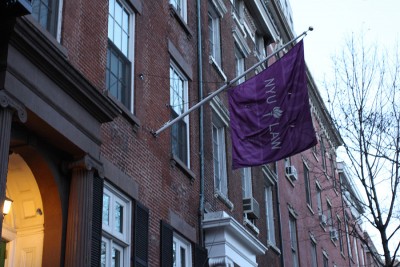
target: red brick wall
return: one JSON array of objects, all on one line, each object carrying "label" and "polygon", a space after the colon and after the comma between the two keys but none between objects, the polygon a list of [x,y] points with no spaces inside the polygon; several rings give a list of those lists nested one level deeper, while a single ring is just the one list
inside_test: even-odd
[{"label": "red brick wall", "polygon": [[67,49],[68,57],[69,61],[93,84],[100,89],[104,89],[105,79],[106,50],[107,46],[107,32],[108,10],[108,1],[104,0],[73,0],[69,1],[63,1],[63,10],[62,15],[63,19],[62,26],[61,44]]}]

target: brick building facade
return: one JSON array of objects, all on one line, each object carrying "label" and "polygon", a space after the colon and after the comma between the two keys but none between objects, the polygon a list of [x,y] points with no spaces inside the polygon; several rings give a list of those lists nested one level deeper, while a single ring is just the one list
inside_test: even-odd
[{"label": "brick building facade", "polygon": [[[1,199],[13,199],[12,211],[3,217],[1,249],[7,251],[7,258],[0,260],[7,266],[331,266],[352,266],[358,262],[342,250],[339,227],[335,227],[338,221],[346,222],[342,208],[343,196],[337,169],[335,150],[343,141],[332,124],[310,73],[308,73],[310,104],[319,145],[300,154],[273,164],[233,171],[232,166],[227,96],[225,91],[163,132],[156,132],[168,121],[175,118],[256,63],[270,55],[294,37],[290,8],[283,1],[199,0],[144,1],[138,0],[32,0],[32,15],[16,17],[8,6],[3,6],[1,35],[0,124]],[[239,81],[250,78],[279,58],[275,56]],[[362,247],[353,246],[360,256],[363,252]]]}]

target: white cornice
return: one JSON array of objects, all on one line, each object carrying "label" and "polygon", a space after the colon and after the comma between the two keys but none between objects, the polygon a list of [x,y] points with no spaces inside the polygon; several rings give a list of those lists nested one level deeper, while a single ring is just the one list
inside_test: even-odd
[{"label": "white cornice", "polygon": [[[220,212],[205,213],[203,223],[203,228],[205,231],[205,244],[209,253],[210,263],[217,262],[221,259],[232,259],[238,266],[258,266],[256,260],[256,256],[265,254],[267,248],[253,235],[247,230],[236,220],[224,211],[218,211]],[[228,262],[227,262],[221,266],[230,266]]]}]

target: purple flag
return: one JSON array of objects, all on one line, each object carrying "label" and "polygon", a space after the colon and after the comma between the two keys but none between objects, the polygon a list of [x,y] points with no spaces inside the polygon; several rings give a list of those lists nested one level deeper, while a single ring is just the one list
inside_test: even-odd
[{"label": "purple flag", "polygon": [[279,160],[301,152],[317,144],[316,135],[313,126],[310,110],[304,58],[303,41],[301,40],[284,56],[262,72],[229,91],[230,119],[231,128],[233,169],[261,165]]}]

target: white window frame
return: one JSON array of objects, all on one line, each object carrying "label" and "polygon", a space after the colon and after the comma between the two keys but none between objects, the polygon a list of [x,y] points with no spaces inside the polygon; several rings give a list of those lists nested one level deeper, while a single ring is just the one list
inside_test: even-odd
[{"label": "white window frame", "polygon": [[[105,182],[103,192],[103,204],[102,233],[102,245],[105,244],[106,251],[105,252],[105,266],[111,266],[112,259],[111,254],[112,248],[116,248],[122,251],[121,260],[120,266],[129,266],[130,262],[131,230],[131,210],[132,204],[130,200],[120,192],[109,184]],[[122,220],[122,232],[120,232],[115,229],[116,225],[115,214],[115,209],[117,203],[123,207]],[[108,219],[104,218],[104,195],[109,196],[108,211]]]},{"label": "white window frame", "polygon": [[345,255],[344,254],[344,247],[343,238],[342,231],[343,233],[342,227],[343,229],[343,224],[340,218],[339,217],[337,218],[338,224],[338,232],[339,246],[341,254]]},{"label": "white window frame", "polygon": [[311,188],[310,173],[309,168],[305,162],[303,162],[304,178],[305,187],[306,195],[306,201],[308,205],[312,208],[312,199]]},{"label": "white window frame", "polygon": [[239,23],[239,24],[243,24],[244,14],[244,4],[243,0],[233,0],[232,4],[233,10],[233,14]]},{"label": "white window frame", "polygon": [[247,198],[251,198],[253,196],[252,191],[252,175],[251,168],[249,167],[245,168],[242,168],[241,170],[242,182],[242,195],[243,199]]},{"label": "white window frame", "polygon": [[[135,46],[134,48],[135,38],[135,13],[133,9],[123,0],[111,0],[109,1],[108,24],[108,41],[113,43],[116,48],[124,55],[130,64],[129,69],[130,67],[129,76],[127,79],[128,82],[126,90],[129,90],[129,100],[128,98],[129,106],[129,111],[134,114],[134,78],[133,80],[134,74],[134,54]],[[124,10],[129,14],[128,21],[128,26],[129,28],[127,34],[128,36],[126,42],[126,47],[122,48],[122,40],[121,41],[121,45],[119,45],[114,41],[114,37],[110,38],[110,5],[111,1],[118,3],[122,6],[123,10]],[[126,53],[122,50],[127,50]],[[122,38],[122,33],[120,37]],[[111,48],[108,47],[107,50]]]},{"label": "white window frame", "polygon": [[[60,42],[61,38],[61,32],[62,12],[63,0],[49,0],[47,4],[47,6],[49,6],[48,10],[51,10],[51,13],[47,12],[45,18],[47,18],[47,20],[46,25],[43,25],[39,18],[36,18],[36,14],[32,14],[32,16],[35,20],[40,25],[47,31],[59,42]],[[41,6],[40,0],[33,0],[31,4],[32,4],[32,12],[34,13],[37,5]],[[38,8],[39,12],[44,10],[40,8]],[[49,24],[53,25],[52,26],[51,25],[49,29]],[[41,5],[45,5],[44,3]],[[40,13],[39,16],[41,16]]]},{"label": "white window frame", "polygon": [[179,16],[183,19],[186,24],[187,22],[187,0],[169,0],[170,3],[174,8]]},{"label": "white window frame", "polygon": [[274,220],[273,199],[273,185],[270,184],[265,187],[265,197],[266,217],[267,235],[267,239],[270,244],[275,245],[276,245],[275,228]]},{"label": "white window frame", "polygon": [[353,258],[352,251],[350,235],[349,228],[348,223],[349,225],[349,221],[346,215],[345,217],[345,228],[347,244],[348,254],[350,258]]},{"label": "white window frame", "polygon": [[212,3],[209,2],[208,21],[209,38],[210,50],[210,56],[212,60],[216,65],[220,68],[222,64],[221,41],[220,31],[220,20],[221,18],[218,13],[215,7]]},{"label": "white window frame", "polygon": [[326,153],[326,149],[324,139],[323,135],[322,137],[321,135],[320,142],[321,155],[322,161],[322,168],[325,173],[327,172],[327,168]]},{"label": "white window frame", "polygon": [[322,197],[322,189],[318,182],[316,182],[316,190],[317,206],[318,214],[321,215],[323,214],[323,210]]},{"label": "white window frame", "polygon": [[332,227],[334,226],[333,222],[334,220],[333,215],[332,206],[331,202],[327,199],[327,219],[328,225]]},{"label": "white window frame", "polygon": [[[235,45],[235,61],[236,75],[237,77],[245,72],[245,57],[243,53],[239,48],[238,45]],[[237,82],[237,84],[240,84],[245,81],[245,76],[242,76]]]},{"label": "white window frame", "polygon": [[359,257],[358,248],[357,241],[357,237],[355,236],[353,236],[353,240],[354,250],[356,261],[357,267],[360,267]]},{"label": "white window frame", "polygon": [[257,33],[256,32],[255,39],[255,47],[257,54],[260,60],[266,58],[266,53],[267,55],[265,43],[263,36]]},{"label": "white window frame", "polygon": [[317,252],[317,246],[314,240],[311,239],[311,267],[318,267]]},{"label": "white window frame", "polygon": [[228,194],[228,179],[227,175],[226,152],[226,145],[225,138],[226,126],[221,118],[213,111],[212,128],[213,154],[214,168],[214,177],[215,187],[217,191],[227,198]]},{"label": "white window frame", "polygon": [[[188,79],[175,63],[171,61],[170,66],[170,107],[176,112],[178,116],[186,112],[189,108],[188,83]],[[186,134],[186,148],[185,155],[186,159],[184,160],[178,157],[189,169],[190,167],[190,145],[189,122],[189,116],[185,116],[181,121],[185,122]],[[172,96],[177,90],[172,88],[172,84],[173,80],[178,78],[182,84],[182,88],[177,88],[179,89],[178,96],[183,102],[181,105],[180,110],[177,110],[176,107],[179,103],[173,103],[174,98]],[[173,140],[171,140],[171,147],[172,145]],[[173,148],[171,153],[174,153]],[[173,78],[171,76],[173,71]],[[176,127],[177,125],[171,127]],[[178,124],[181,122],[177,122]],[[177,156],[179,155],[174,155]]]},{"label": "white window frame", "polygon": [[185,254],[184,258],[185,262],[185,267],[192,267],[192,252],[191,243],[181,236],[174,232],[173,235],[173,249],[174,247],[173,254],[173,258],[174,260],[173,267],[180,267],[181,265],[182,255],[181,253],[183,248]]},{"label": "white window frame", "polygon": [[295,218],[291,215],[289,215],[289,231],[290,237],[291,251],[293,267],[299,267],[299,260],[298,245],[297,226],[297,222]]},{"label": "white window frame", "polygon": [[323,253],[323,267],[329,267],[329,259],[328,255],[324,252]]}]

